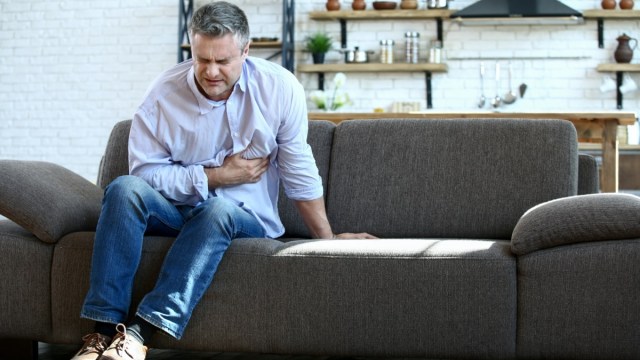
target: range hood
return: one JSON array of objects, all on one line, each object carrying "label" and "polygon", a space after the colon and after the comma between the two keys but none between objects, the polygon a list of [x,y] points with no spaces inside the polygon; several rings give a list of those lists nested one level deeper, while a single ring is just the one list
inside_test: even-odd
[{"label": "range hood", "polygon": [[451,19],[464,25],[559,25],[580,24],[584,22],[582,14],[557,0],[481,0],[452,14]]}]

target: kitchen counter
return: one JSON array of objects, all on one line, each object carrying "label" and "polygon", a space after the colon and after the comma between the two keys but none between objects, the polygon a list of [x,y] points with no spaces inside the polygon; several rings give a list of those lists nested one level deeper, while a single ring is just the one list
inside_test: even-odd
[{"label": "kitchen counter", "polygon": [[309,120],[327,120],[336,123],[349,120],[376,119],[404,119],[411,118],[428,120],[433,119],[447,119],[464,118],[468,119],[483,118],[560,119],[571,121],[576,128],[580,142],[596,142],[602,144],[601,188],[603,192],[618,192],[619,146],[617,136],[618,125],[634,125],[637,116],[635,112],[612,111],[592,112],[493,112],[489,111],[463,112],[450,112],[426,111],[424,112],[398,113],[369,113],[313,112],[308,114]]}]

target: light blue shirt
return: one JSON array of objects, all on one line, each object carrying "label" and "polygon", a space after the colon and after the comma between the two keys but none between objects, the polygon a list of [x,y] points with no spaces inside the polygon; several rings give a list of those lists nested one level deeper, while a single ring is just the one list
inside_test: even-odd
[{"label": "light blue shirt", "polygon": [[[244,63],[242,73],[227,102],[213,102],[204,97],[197,88],[191,59],[179,64],[162,74],[151,86],[134,116],[129,137],[129,167],[131,175],[139,176],[174,204],[195,206],[213,195],[228,199],[251,212],[260,221],[269,237],[278,237],[285,231],[278,214],[277,203],[280,179],[288,197],[295,200],[313,200],[322,197],[323,189],[317,167],[307,140],[308,125],[306,101],[303,88],[294,75],[277,64],[258,58],[248,57]],[[215,189],[209,189],[204,168],[221,166],[226,156],[245,151],[245,158],[269,157],[271,163],[259,182]]]}]

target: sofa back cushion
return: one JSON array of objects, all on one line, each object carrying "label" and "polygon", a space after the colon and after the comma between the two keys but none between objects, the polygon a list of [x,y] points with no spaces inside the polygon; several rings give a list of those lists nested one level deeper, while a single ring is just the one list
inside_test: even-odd
[{"label": "sofa back cushion", "polygon": [[366,231],[381,237],[419,237],[509,239],[517,221],[525,211],[535,205],[553,199],[577,194],[578,159],[576,130],[571,123],[561,120],[485,119],[427,120],[407,119],[403,120],[363,120],[342,122],[335,131],[327,191],[327,203],[328,215],[335,232],[353,232]]},{"label": "sofa back cushion", "polygon": [[[323,185],[326,194],[328,174],[334,131],[336,127],[334,123],[327,121],[310,121],[307,141],[312,149]],[[280,189],[278,207],[281,220],[285,228],[285,237],[310,237],[308,230],[297,210],[293,202],[287,198],[281,184]]]},{"label": "sofa back cushion", "polygon": [[[132,120],[125,120],[117,123],[113,128],[107,144],[106,150],[101,162],[97,182],[100,187],[104,188],[117,177],[128,174],[128,138]],[[325,189],[328,176],[329,163],[334,130],[336,126],[332,123],[327,121],[314,121],[309,123],[308,141],[314,154]],[[278,206],[281,218],[286,230],[287,236],[296,237],[308,237],[308,232],[292,201],[286,198],[281,186]]]},{"label": "sofa back cushion", "polygon": [[97,185],[103,189],[112,181],[119,176],[128,174],[128,139],[132,120],[124,120],[115,124],[108,140],[104,156],[102,157],[99,169],[97,181]]}]

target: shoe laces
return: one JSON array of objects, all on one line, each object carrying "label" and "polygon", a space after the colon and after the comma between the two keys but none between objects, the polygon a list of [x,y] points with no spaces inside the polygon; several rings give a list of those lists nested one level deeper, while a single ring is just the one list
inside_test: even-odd
[{"label": "shoe laces", "polygon": [[100,354],[107,349],[108,345],[108,338],[98,333],[94,333],[86,335],[81,339],[85,342],[83,347],[80,351],[80,353],[86,353],[95,352]]},{"label": "shoe laces", "polygon": [[124,353],[131,357],[130,351],[127,351],[133,342],[137,341],[136,340],[127,335],[127,330],[125,324],[119,323],[121,324],[117,324],[116,328],[119,334],[120,335],[115,347],[118,354]]}]

